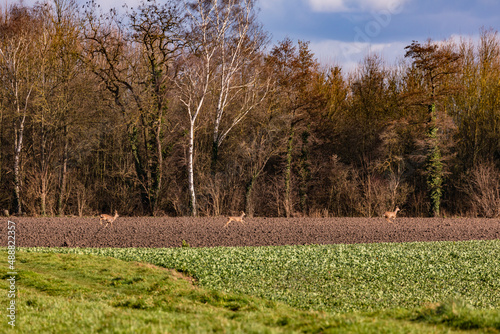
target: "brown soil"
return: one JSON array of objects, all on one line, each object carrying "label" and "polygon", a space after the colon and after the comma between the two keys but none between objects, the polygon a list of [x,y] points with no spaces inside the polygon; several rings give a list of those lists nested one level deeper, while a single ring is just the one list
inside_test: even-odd
[{"label": "brown soil", "polygon": [[[9,220],[16,222],[16,247],[155,247],[179,247],[184,239],[191,247],[288,245],[391,242],[436,241],[486,240],[500,239],[500,219],[475,219],[467,218],[451,219],[429,218],[399,218],[392,224],[381,218],[246,218],[244,223],[233,222],[225,228],[226,217],[195,218],[183,217],[179,218],[119,217],[112,226],[105,227],[99,224],[99,218],[41,218],[13,217]],[[1,246],[7,246],[7,217],[0,220]]]}]

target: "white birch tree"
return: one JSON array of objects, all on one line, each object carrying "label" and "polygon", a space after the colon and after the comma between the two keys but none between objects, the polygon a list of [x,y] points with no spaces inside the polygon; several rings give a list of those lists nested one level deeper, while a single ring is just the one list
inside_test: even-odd
[{"label": "white birch tree", "polygon": [[[203,11],[203,4],[200,0],[197,5],[193,4],[188,8],[188,16],[191,22],[191,29],[188,33],[187,39],[191,39],[190,50],[188,50],[181,56],[180,63],[180,70],[176,82],[178,88],[180,93],[180,101],[184,106],[188,116],[189,124],[188,147],[188,158],[187,167],[188,171],[189,203],[190,212],[192,216],[198,216],[194,175],[194,146],[196,126],[196,122],[204,106],[209,90],[210,85],[213,80],[213,60],[215,56],[215,49],[205,48],[199,46],[208,43],[209,37],[208,30],[203,27],[208,27],[208,14]],[[197,11],[197,15],[189,10]],[[198,30],[199,26],[203,29]]]},{"label": "white birch tree", "polygon": [[256,20],[253,0],[230,0],[228,1],[212,1],[211,15],[207,15],[209,22],[207,33],[210,37],[202,47],[209,49],[213,48],[217,56],[214,73],[215,86],[213,90],[215,107],[215,112],[213,120],[212,171],[216,172],[219,148],[228,135],[265,97],[269,88],[269,80],[265,80],[262,71],[263,67],[261,61],[262,50],[267,40],[265,34]]},{"label": "white birch tree", "polygon": [[187,110],[189,121],[188,175],[191,215],[197,215],[194,175],[194,145],[196,122],[200,112],[215,110],[213,117],[212,169],[215,174],[219,148],[232,129],[244,119],[264,98],[269,88],[269,82],[261,80],[261,52],[266,39],[255,19],[254,0],[198,0],[186,4],[186,11],[189,22],[187,37],[191,44],[183,59],[178,84],[181,94],[181,101]]},{"label": "white birch tree", "polygon": [[37,68],[32,56],[35,50],[35,39],[33,34],[36,29],[35,25],[36,21],[31,15],[27,8],[19,6],[13,6],[6,13],[0,25],[0,76],[2,79],[0,83],[7,99],[8,106],[13,115],[14,129],[14,150],[13,172],[14,196],[13,211],[18,214],[22,214],[22,202],[21,189],[22,185],[21,174],[21,158],[23,147],[24,132],[34,88]]}]

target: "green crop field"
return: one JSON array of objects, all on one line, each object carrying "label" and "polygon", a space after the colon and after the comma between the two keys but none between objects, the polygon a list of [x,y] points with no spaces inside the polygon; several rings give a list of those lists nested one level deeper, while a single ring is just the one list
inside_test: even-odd
[{"label": "green crop field", "polygon": [[[137,249],[94,249],[40,248],[18,249],[21,323],[35,333],[51,328],[49,332],[64,333],[64,320],[71,326],[104,333],[136,333],[140,327],[147,333],[180,332],[269,332],[444,333],[465,331],[500,333],[500,241],[484,241],[383,244],[285,246],[276,247]],[[184,279],[160,267],[172,268],[194,278],[194,282]],[[33,323],[46,324],[37,327]]]}]

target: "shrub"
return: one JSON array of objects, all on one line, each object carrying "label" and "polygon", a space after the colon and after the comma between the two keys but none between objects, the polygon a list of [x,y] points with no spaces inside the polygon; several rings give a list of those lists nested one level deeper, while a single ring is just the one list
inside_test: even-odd
[{"label": "shrub", "polygon": [[489,162],[476,165],[473,169],[469,171],[468,180],[464,187],[464,192],[468,195],[472,213],[479,216],[494,218],[500,217],[500,172],[495,167],[493,163]]}]

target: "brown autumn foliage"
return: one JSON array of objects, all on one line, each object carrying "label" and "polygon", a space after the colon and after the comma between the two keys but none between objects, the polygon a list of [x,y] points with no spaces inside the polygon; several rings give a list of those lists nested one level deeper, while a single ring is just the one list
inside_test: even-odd
[{"label": "brown autumn foliage", "polygon": [[[399,206],[403,216],[427,216],[430,210],[426,157],[429,150],[429,103],[435,104],[434,147],[438,147],[442,164],[441,215],[498,216],[498,178],[500,171],[500,39],[496,31],[482,29],[479,40],[409,42],[407,59],[397,64],[387,64],[379,55],[370,55],[350,74],[338,66],[324,67],[317,62],[307,42],[286,39],[271,47],[251,0],[227,0],[214,9],[211,1],[192,1],[186,8],[175,1],[147,2],[125,14],[128,19],[124,21],[117,12],[101,13],[95,5],[79,9],[72,1],[58,0],[29,7],[18,4],[0,10],[0,207],[13,214],[86,216],[117,211],[122,215],[229,215],[245,211],[248,216],[378,216]],[[217,26],[225,18],[230,26]]]}]

